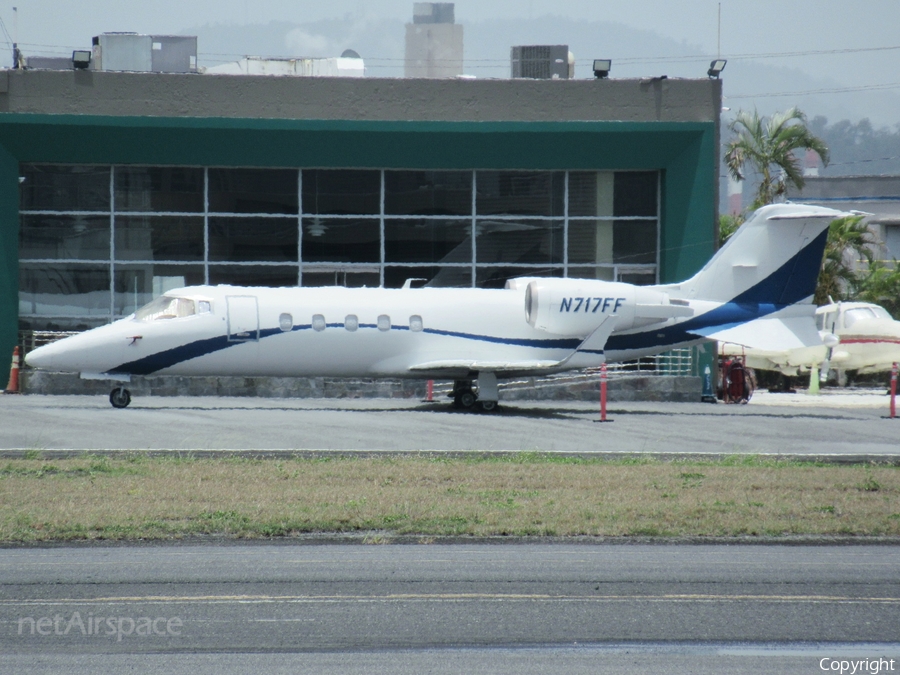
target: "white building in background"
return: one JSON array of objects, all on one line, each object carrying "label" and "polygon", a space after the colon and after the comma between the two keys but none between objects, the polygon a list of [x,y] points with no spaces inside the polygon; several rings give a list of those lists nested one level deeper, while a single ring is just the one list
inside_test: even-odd
[{"label": "white building in background", "polygon": [[100,71],[187,73],[197,71],[197,36],[163,35],[151,35],[128,32],[107,32],[92,38],[92,69]]},{"label": "white building in background", "polygon": [[205,69],[206,74],[312,77],[365,77],[365,61],[351,50],[346,50],[341,57],[325,58],[266,58],[254,56],[245,57],[236,62],[227,63]]},{"label": "white building in background", "polygon": [[445,78],[458,77],[463,74],[463,26],[455,24],[454,11],[454,3],[414,3],[413,23],[406,25],[404,76],[408,78]]},{"label": "white building in background", "polygon": [[842,210],[851,211],[855,210],[871,214],[865,219],[871,231],[883,243],[876,256],[880,259],[890,261],[894,259],[900,260],[900,176],[885,175],[875,176],[828,176],[806,175],[803,191],[790,190],[786,197],[792,201],[819,205]]}]

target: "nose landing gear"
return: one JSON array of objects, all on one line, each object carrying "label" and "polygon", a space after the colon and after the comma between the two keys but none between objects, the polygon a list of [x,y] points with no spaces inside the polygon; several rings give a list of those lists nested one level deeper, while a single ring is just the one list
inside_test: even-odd
[{"label": "nose landing gear", "polygon": [[109,400],[112,406],[116,408],[125,408],[131,403],[131,396],[129,390],[121,386],[112,390],[109,396]]}]

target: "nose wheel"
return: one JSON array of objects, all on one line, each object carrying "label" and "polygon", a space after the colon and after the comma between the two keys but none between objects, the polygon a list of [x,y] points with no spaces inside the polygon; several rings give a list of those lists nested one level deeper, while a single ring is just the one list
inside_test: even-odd
[{"label": "nose wheel", "polygon": [[112,390],[109,396],[109,401],[114,408],[125,408],[131,403],[131,396],[129,391],[123,387],[119,387]]}]

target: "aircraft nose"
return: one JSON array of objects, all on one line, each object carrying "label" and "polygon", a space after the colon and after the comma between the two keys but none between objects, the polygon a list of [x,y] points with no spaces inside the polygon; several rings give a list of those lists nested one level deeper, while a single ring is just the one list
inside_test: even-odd
[{"label": "aircraft nose", "polygon": [[36,369],[48,369],[52,368],[56,350],[53,344],[49,344],[35,349],[26,354],[25,359],[25,363],[29,366]]}]

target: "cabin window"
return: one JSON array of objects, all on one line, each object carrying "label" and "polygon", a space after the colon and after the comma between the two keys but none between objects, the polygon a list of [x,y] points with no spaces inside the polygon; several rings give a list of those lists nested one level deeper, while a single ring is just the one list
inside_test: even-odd
[{"label": "cabin window", "polygon": [[179,298],[167,296],[160,296],[135,312],[135,320],[148,322],[157,320],[178,318],[190,316],[196,314],[195,304],[193,300],[185,298]]},{"label": "cabin window", "polygon": [[357,315],[351,314],[345,317],[344,326],[347,331],[353,332],[358,329],[359,323]]},{"label": "cabin window", "polygon": [[415,332],[419,332],[423,330],[423,321],[421,315],[413,315],[410,317],[409,326],[411,331]]},{"label": "cabin window", "polygon": [[321,332],[326,328],[326,324],[325,317],[320,314],[315,314],[312,318],[312,328],[316,331]]},{"label": "cabin window", "polygon": [[377,326],[380,331],[389,331],[391,327],[391,320],[389,316],[384,314],[378,316],[377,321]]},{"label": "cabin window", "polygon": [[211,302],[202,300],[198,302],[198,313],[211,313]]},{"label": "cabin window", "polygon": [[291,313],[282,313],[279,317],[279,325],[280,329],[284,332],[290,331],[293,327],[293,319]]}]

